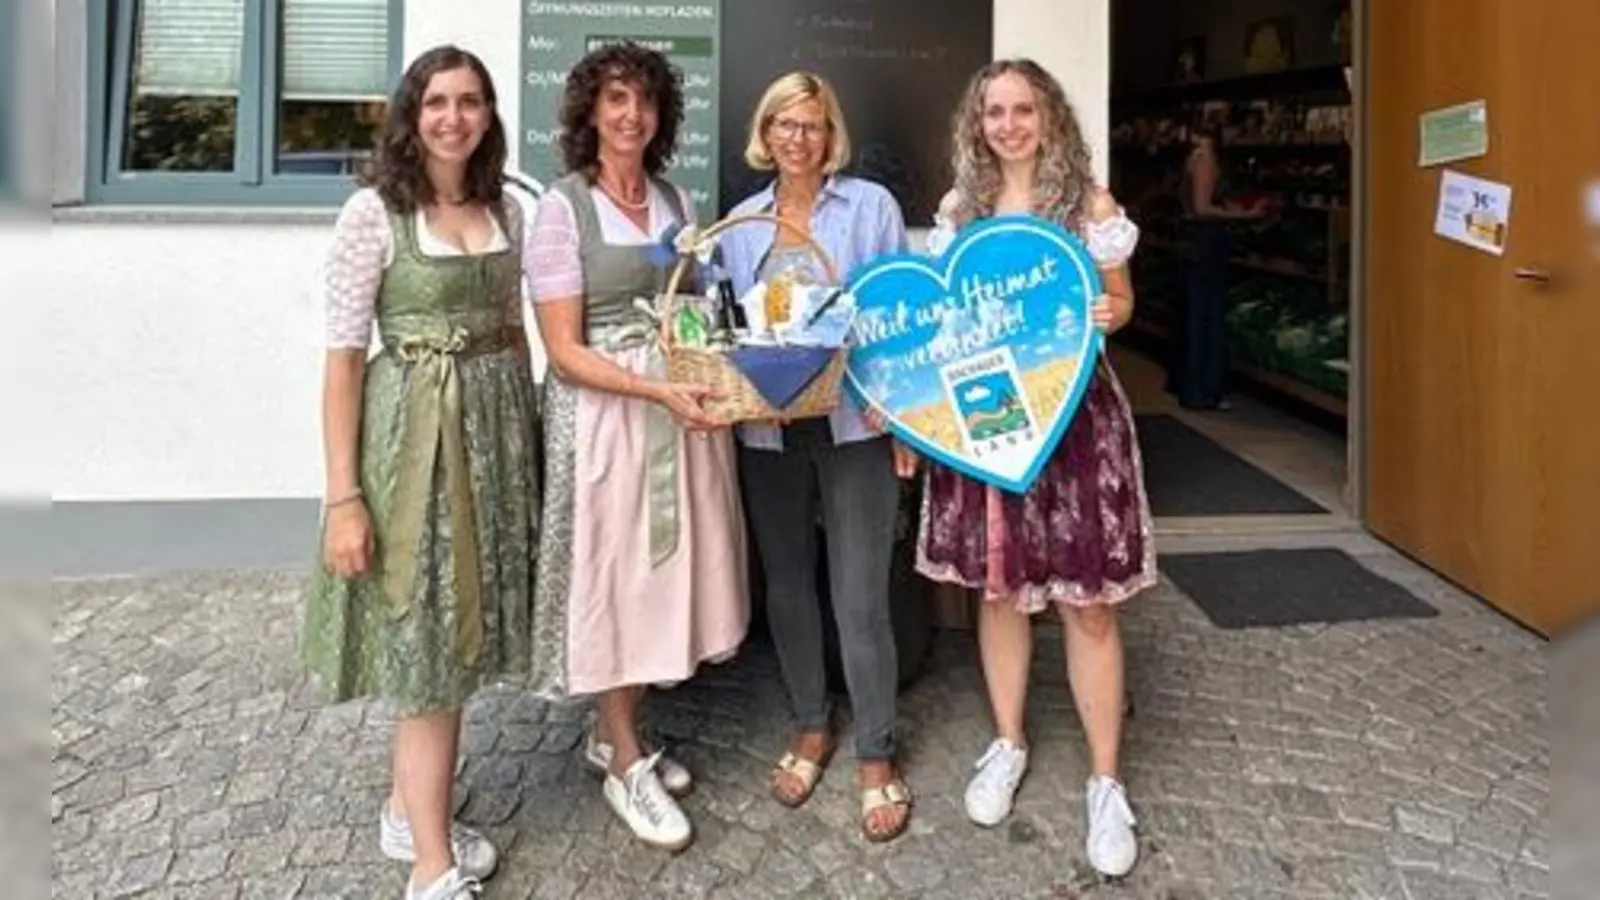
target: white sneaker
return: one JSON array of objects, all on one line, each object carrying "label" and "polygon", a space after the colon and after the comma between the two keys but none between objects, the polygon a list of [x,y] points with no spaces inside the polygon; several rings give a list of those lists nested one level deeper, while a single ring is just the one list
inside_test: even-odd
[{"label": "white sneaker", "polygon": [[1137,823],[1126,798],[1124,786],[1114,779],[1104,776],[1090,778],[1085,789],[1088,820],[1086,851],[1089,864],[1103,876],[1120,877],[1129,873],[1135,865],[1138,854],[1138,843],[1133,830]]},{"label": "white sneaker", "polygon": [[463,875],[460,869],[452,868],[432,884],[420,889],[413,883],[408,880],[405,896],[407,900],[475,900],[482,896],[482,885],[477,879]]},{"label": "white sneaker", "polygon": [[674,852],[687,848],[693,838],[693,830],[688,818],[662,784],[656,770],[659,754],[634,762],[621,779],[608,772],[603,783],[604,796],[611,807],[644,843]]},{"label": "white sneaker", "polygon": [[969,819],[980,826],[991,827],[997,825],[1010,815],[1017,790],[1027,770],[1028,751],[1004,739],[996,739],[974,766],[977,771],[966,788],[964,802]]},{"label": "white sneaker", "polygon": [[[682,798],[693,792],[694,786],[693,776],[686,767],[661,753],[657,753],[658,761],[656,771],[665,789],[675,797]],[[583,749],[583,762],[597,775],[603,775],[608,772],[614,755],[614,746],[599,740],[597,730],[591,727],[588,732]]]},{"label": "white sneaker", "polygon": [[[451,842],[454,861],[462,877],[475,881],[487,879],[495,872],[498,864],[498,851],[485,835],[460,823],[451,823]],[[410,863],[416,861],[412,832],[407,821],[396,818],[389,804],[386,800],[380,818],[380,848],[384,855],[393,860]],[[440,896],[454,897],[453,893]]]}]

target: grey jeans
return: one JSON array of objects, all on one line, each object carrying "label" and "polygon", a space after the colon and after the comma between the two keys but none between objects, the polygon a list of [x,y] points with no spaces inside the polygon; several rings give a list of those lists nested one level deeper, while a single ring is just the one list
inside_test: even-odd
[{"label": "grey jeans", "polygon": [[889,603],[890,572],[900,487],[893,470],[891,442],[883,437],[835,446],[827,419],[811,419],[786,427],[783,451],[741,450],[741,476],[748,517],[766,578],[768,619],[799,730],[822,731],[829,725],[823,626],[817,588],[816,509],[819,498],[829,566],[830,593],[855,727],[856,758],[863,760],[885,760],[893,757],[898,670]]}]

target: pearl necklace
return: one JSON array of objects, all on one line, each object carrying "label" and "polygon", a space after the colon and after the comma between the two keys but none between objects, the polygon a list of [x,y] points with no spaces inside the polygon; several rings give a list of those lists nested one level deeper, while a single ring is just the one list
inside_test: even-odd
[{"label": "pearl necklace", "polygon": [[607,197],[624,208],[636,211],[642,211],[649,208],[650,199],[647,187],[643,199],[636,202],[625,199],[617,192],[612,190],[603,180],[597,178],[596,183]]}]

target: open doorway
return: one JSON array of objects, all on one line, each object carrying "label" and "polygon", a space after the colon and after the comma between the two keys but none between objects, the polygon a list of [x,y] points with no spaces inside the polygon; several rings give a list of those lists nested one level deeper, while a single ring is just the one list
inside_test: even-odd
[{"label": "open doorway", "polygon": [[1150,493],[1158,520],[1195,518],[1327,524],[1329,515],[1350,523],[1356,519],[1349,472],[1352,396],[1353,203],[1355,192],[1353,20],[1350,0],[1194,0],[1179,5],[1159,0],[1112,0],[1111,182],[1114,191],[1143,229],[1143,243],[1133,265],[1139,312],[1112,349],[1140,421]]}]

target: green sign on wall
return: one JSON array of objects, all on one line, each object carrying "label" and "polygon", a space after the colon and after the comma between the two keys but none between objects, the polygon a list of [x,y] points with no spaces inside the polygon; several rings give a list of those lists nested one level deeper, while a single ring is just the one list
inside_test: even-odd
[{"label": "green sign on wall", "polygon": [[666,177],[690,192],[701,220],[710,220],[718,211],[718,86],[721,0],[674,3],[620,2],[563,2],[530,0],[525,3],[522,26],[521,142],[521,169],[544,185],[552,182],[563,170],[557,139],[560,131],[558,116],[567,74],[588,51],[627,38],[664,53],[684,73],[685,117],[679,136],[677,155]]}]

